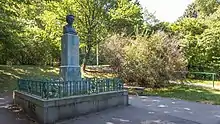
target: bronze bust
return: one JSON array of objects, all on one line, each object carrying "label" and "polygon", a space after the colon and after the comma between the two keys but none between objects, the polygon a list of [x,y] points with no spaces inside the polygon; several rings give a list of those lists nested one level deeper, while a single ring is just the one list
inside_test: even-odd
[{"label": "bronze bust", "polygon": [[67,25],[63,27],[63,34],[70,34],[77,35],[77,33],[73,27],[72,27],[74,20],[74,15],[67,15],[66,17],[66,21],[68,24]]}]

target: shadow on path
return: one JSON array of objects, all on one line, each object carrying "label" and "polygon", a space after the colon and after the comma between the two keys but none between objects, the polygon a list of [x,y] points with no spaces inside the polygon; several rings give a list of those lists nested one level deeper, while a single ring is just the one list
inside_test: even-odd
[{"label": "shadow on path", "polygon": [[[134,96],[130,96],[130,106],[126,107],[118,107],[110,109],[100,112],[94,113],[76,118],[69,120],[63,121],[56,124],[117,124],[208,124],[206,123],[213,124],[219,124],[220,116],[220,106],[217,106],[191,102],[175,99],[170,99],[166,98],[145,96],[138,97]],[[12,93],[5,93],[0,95],[0,124],[37,124],[25,115],[19,107],[12,105]]]},{"label": "shadow on path", "polygon": [[165,114],[163,114],[156,112],[150,111],[132,106],[127,106],[129,107],[119,107],[111,109],[110,109],[97,113],[90,114],[85,116],[70,120],[60,123],[58,124],[88,124],[89,121],[89,124],[199,124],[199,123],[183,119]]},{"label": "shadow on path", "polygon": [[35,122],[30,119],[25,115],[20,107],[13,105],[13,102],[12,93],[1,93],[0,96],[0,124],[36,124]]}]

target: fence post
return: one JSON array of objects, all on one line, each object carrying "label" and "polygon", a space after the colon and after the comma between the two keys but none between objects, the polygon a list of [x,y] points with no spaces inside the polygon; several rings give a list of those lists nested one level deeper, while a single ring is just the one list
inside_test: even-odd
[{"label": "fence post", "polygon": [[21,85],[20,80],[21,79],[18,79],[17,84],[17,89],[19,92],[21,88],[20,87],[20,83]]},{"label": "fence post", "polygon": [[47,87],[46,85],[47,89],[46,88],[47,95],[47,101],[49,98],[49,90],[50,86],[49,88],[49,82],[47,80],[46,83]]},{"label": "fence post", "polygon": [[212,74],[213,85],[213,89],[215,85],[214,83],[215,79],[215,74]]},{"label": "fence post", "polygon": [[58,80],[58,98],[61,98],[61,82],[62,81]]}]

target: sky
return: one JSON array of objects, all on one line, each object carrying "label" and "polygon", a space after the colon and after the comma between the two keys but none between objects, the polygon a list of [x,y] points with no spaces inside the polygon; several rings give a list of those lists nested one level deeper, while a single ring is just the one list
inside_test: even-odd
[{"label": "sky", "polygon": [[178,18],[179,17],[183,15],[184,11],[190,3],[191,3],[195,0],[139,0],[143,8],[147,8],[148,11],[152,13],[156,12],[155,13],[156,18],[160,20],[161,21],[173,22],[177,20]]}]

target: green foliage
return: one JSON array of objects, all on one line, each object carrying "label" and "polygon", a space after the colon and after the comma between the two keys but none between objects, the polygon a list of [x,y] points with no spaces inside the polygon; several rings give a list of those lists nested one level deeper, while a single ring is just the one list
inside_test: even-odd
[{"label": "green foliage", "polygon": [[[19,0],[6,0],[0,3],[0,14],[2,18],[0,20],[0,57],[2,58],[0,61],[1,64],[41,64],[39,65],[51,64],[60,60],[60,38],[62,35],[62,29],[65,24],[65,16],[68,14],[73,14],[77,17],[74,26],[79,35],[81,43],[80,45],[81,51],[81,56],[87,60],[90,58],[94,46],[105,39],[107,35],[115,31],[114,29],[125,31],[122,29],[129,29],[124,32],[129,34],[134,31],[134,25],[140,24],[140,20],[142,20],[141,13],[141,9],[137,2],[132,2],[129,0],[123,0],[119,1],[111,0],[53,0],[50,1],[46,0],[27,0],[22,2]],[[119,23],[124,24],[124,19],[128,21],[126,25],[114,25]],[[128,11],[124,13],[122,10],[124,9]],[[114,15],[116,11],[119,15]]]},{"label": "green foliage", "polygon": [[[217,10],[211,15],[208,17],[208,19],[216,23],[219,23],[220,17],[220,5]],[[216,24],[212,24],[214,25]],[[215,27],[216,26],[214,26],[214,27]]]},{"label": "green foliage", "polygon": [[[14,5],[16,7],[12,7],[10,8],[14,11],[14,15],[12,12],[6,13],[4,13],[8,15],[4,16],[5,17],[10,19],[2,21],[1,27],[3,26],[7,27],[6,31],[2,31],[7,35],[9,35],[13,37],[13,39],[8,38],[3,35],[4,39],[1,40],[2,46],[6,47],[2,47],[0,56],[4,58],[0,63],[5,64],[11,63],[12,64],[45,64],[50,63],[55,56],[59,55],[59,51],[57,51],[58,47],[58,45],[53,45],[58,42],[58,40],[54,40],[58,35],[51,34],[53,35],[54,36],[49,35],[52,31],[52,30],[48,28],[49,27],[43,23],[45,23],[43,19],[44,13],[46,16],[46,2],[44,1],[41,2],[37,1],[33,1],[25,3],[14,1],[6,1],[6,2],[3,6],[7,7],[8,5],[10,6]],[[16,28],[13,32],[9,33],[7,32],[14,28],[17,26],[9,25],[8,22],[11,22],[11,20],[14,25],[19,25],[19,28]],[[49,21],[50,24],[56,24],[56,23]],[[55,19],[50,16],[51,20]],[[7,10],[6,7],[5,10]],[[11,51],[9,52],[6,51]]]},{"label": "green foliage", "polygon": [[6,64],[6,60],[7,60],[9,55],[12,58],[17,56],[10,50],[13,48],[16,50],[17,50],[16,48],[20,46],[18,46],[19,42],[18,38],[20,31],[21,29],[22,31],[22,26],[21,21],[16,18],[17,14],[18,15],[17,11],[19,10],[17,4],[16,6],[16,2],[9,0],[7,0],[3,2],[0,2],[0,13],[1,17],[5,17],[4,18],[0,18],[0,54],[1,59],[0,61],[5,64]]},{"label": "green foliage", "polygon": [[142,15],[141,10],[142,12],[142,10],[140,6],[141,5],[135,4],[133,2],[126,0],[117,0],[116,7],[115,9],[110,9],[110,11],[109,13],[111,17],[111,24],[109,28],[110,28],[111,32],[121,34],[121,33],[125,33],[126,35],[130,35],[135,33],[135,27],[137,26],[141,26],[143,22]]},{"label": "green foliage", "polygon": [[174,71],[178,70],[182,70],[185,66],[185,60],[181,52],[181,48],[179,45],[179,41],[164,34],[160,33],[157,33],[149,37],[141,37],[137,36],[136,39],[126,38],[116,36],[109,39],[104,46],[105,51],[105,55],[107,55],[108,61],[119,69],[119,75],[128,83],[133,83],[136,85],[151,87],[160,87],[165,86],[172,77]]},{"label": "green foliage", "polygon": [[213,28],[205,30],[203,34],[202,34],[200,39],[201,49],[202,52],[201,53],[204,61],[203,62],[203,66],[207,69],[215,72],[219,72],[220,70],[220,39],[220,27],[217,27]]},{"label": "green foliage", "polygon": [[[171,25],[171,30],[177,34],[182,41],[183,46],[184,44],[184,49],[185,55],[188,61],[188,66],[189,70],[194,71],[204,71],[219,72],[220,67],[219,63],[220,63],[219,59],[220,57],[218,53],[219,53],[219,48],[218,50],[219,44],[219,33],[218,31],[220,26],[219,19],[219,6],[220,8],[219,3],[215,0],[197,0],[191,5],[190,5],[183,16],[184,18],[180,19],[179,21]],[[187,17],[191,17],[192,11],[199,11],[198,16],[198,18],[189,18]]]},{"label": "green foliage", "polygon": [[81,39],[81,42],[85,44],[85,49],[84,47],[85,53],[84,60],[83,64],[88,64],[88,60],[92,50],[92,47],[99,43],[101,41],[105,38],[108,32],[107,33],[107,29],[106,25],[109,23],[109,19],[110,17],[107,11],[105,10],[109,7],[105,8],[111,1],[109,0],[75,0],[74,4],[73,5],[75,9],[73,11],[78,18],[76,24],[77,24],[76,28],[78,29],[79,35]]},{"label": "green foliage", "polygon": [[208,27],[205,22],[201,19],[189,18],[183,18],[183,19],[175,23],[170,26],[172,31],[175,32],[176,36],[177,34],[180,40],[181,38],[181,44],[183,47],[184,54],[188,61],[188,64],[189,70],[205,71],[199,66],[202,66],[202,63],[204,63],[202,54],[199,54],[202,52],[201,48],[200,39],[199,41],[200,36]]},{"label": "green foliage", "polygon": [[202,16],[209,16],[214,13],[217,9],[218,5],[219,7],[219,2],[218,4],[217,0],[196,0],[195,2],[197,9],[198,11],[199,9],[199,14]]},{"label": "green foliage", "polygon": [[200,19],[190,18],[185,18],[171,25],[171,30],[175,32],[180,34],[180,35],[184,37],[185,35],[189,35],[194,36],[202,34],[203,32],[207,27],[205,23],[202,19],[198,20]]},{"label": "green foliage", "polygon": [[197,18],[198,14],[198,10],[196,10],[196,5],[197,4],[193,3],[189,5],[188,6],[186,10],[185,10],[183,15],[182,18]]}]

